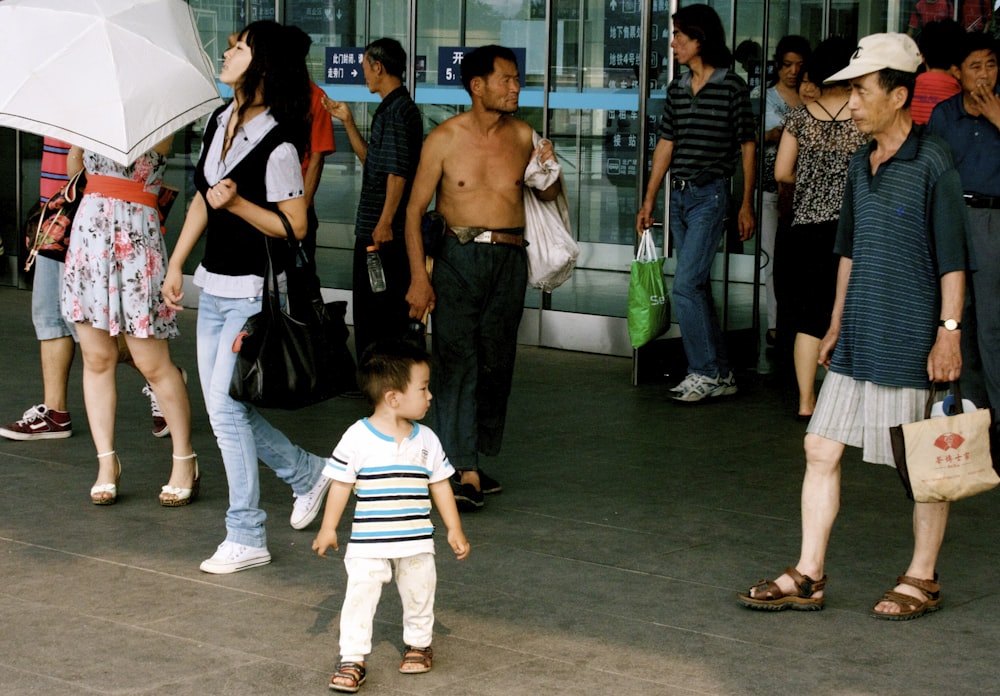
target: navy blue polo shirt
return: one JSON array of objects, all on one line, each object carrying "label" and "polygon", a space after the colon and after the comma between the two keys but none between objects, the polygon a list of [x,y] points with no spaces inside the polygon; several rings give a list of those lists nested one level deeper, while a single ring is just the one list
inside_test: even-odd
[{"label": "navy blue polo shirt", "polygon": [[843,312],[841,329],[831,362],[831,371],[879,385],[923,389],[928,388],[927,357],[936,339],[940,307],[940,275],[965,269],[967,219],[960,181],[945,143],[915,125],[899,150],[872,175],[869,157],[878,144],[874,139],[859,149],[850,160],[834,252],[853,261]]},{"label": "navy blue polo shirt", "polygon": [[960,93],[936,105],[928,125],[929,131],[941,138],[950,146],[955,164],[959,174],[964,192],[989,197],[1000,197],[1000,131],[983,116],[971,116],[965,109],[963,99],[965,93]]},{"label": "navy blue polo shirt", "polygon": [[381,216],[385,201],[388,175],[394,174],[406,179],[406,187],[392,224],[394,236],[402,240],[405,226],[405,210],[419,160],[423,138],[423,125],[420,113],[405,87],[400,86],[385,97],[374,113],[364,168],[361,194],[357,212],[355,232],[357,236],[371,236]]}]

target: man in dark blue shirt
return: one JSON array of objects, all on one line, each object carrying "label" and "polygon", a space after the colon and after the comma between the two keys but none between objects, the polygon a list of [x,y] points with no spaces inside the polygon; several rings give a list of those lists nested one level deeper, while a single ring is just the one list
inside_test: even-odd
[{"label": "man in dark blue shirt", "polygon": [[[820,345],[820,360],[828,369],[804,442],[806,466],[801,495],[802,536],[799,560],[773,581],[763,580],[738,596],[740,603],[754,610],[818,610],[824,607],[825,561],[830,535],[840,507],[841,461],[846,446],[861,447],[864,462],[893,465],[889,427],[922,419],[931,382],[954,382],[961,375],[960,322],[965,282],[965,226],[959,181],[945,143],[913,126],[909,111],[920,55],[914,40],[901,33],[874,34],[861,40],[848,66],[826,79],[826,83],[849,80],[852,91],[848,105],[857,128],[873,139],[855,153],[850,163],[834,252],[840,256],[835,303],[829,330]],[[936,566],[947,523],[950,503],[913,503],[913,554],[906,570],[870,610],[870,617],[891,620],[914,619],[938,608],[942,593]]]},{"label": "man in dark blue shirt", "polygon": [[[372,93],[378,93],[382,100],[373,117],[370,136],[367,143],[354,122],[350,108],[344,103],[324,99],[324,105],[332,116],[343,122],[353,150],[364,166],[363,180],[355,227],[356,240],[353,268],[353,309],[356,352],[359,358],[366,347],[377,340],[402,338],[409,324],[409,305],[404,298],[411,281],[404,237],[406,207],[421,151],[423,136],[423,125],[419,111],[402,82],[407,54],[395,39],[383,38],[372,42],[366,48],[362,64],[367,86]],[[384,291],[374,292],[370,286],[366,260],[368,246],[377,249],[387,284]]]},{"label": "man in dark blue shirt", "polygon": [[961,180],[969,218],[969,251],[972,270],[963,319],[962,348],[963,357],[962,392],[978,406],[1000,408],[1000,96],[997,91],[997,42],[993,37],[980,33],[970,33],[958,48],[960,93],[936,106],[929,121],[929,130],[949,143]]}]

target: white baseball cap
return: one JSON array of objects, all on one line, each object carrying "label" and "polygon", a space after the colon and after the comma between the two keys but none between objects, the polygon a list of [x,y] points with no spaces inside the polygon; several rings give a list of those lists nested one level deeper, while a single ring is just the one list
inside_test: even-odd
[{"label": "white baseball cap", "polygon": [[914,40],[904,33],[879,33],[862,38],[847,67],[827,78],[824,83],[840,82],[856,78],[884,69],[893,69],[905,72],[915,73],[922,62],[921,54]]}]

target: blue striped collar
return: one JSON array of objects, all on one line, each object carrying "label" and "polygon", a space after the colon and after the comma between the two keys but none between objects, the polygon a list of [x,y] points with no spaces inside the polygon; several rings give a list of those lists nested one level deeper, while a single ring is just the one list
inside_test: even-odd
[{"label": "blue striped collar", "polygon": [[[381,432],[371,424],[368,417],[364,417],[362,420],[363,424],[367,427],[369,431],[377,437],[385,441],[394,442],[394,438]],[[419,424],[411,422],[413,429],[406,439],[411,440],[416,437],[419,431]]]}]

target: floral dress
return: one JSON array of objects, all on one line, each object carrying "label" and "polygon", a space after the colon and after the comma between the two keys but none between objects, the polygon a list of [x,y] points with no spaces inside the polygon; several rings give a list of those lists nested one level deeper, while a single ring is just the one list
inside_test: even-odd
[{"label": "floral dress", "polygon": [[[157,208],[86,192],[74,218],[70,242],[65,263],[61,301],[63,317],[72,322],[85,322],[114,336],[121,333],[140,338],[170,338],[178,335],[175,311],[167,307],[160,294],[167,260],[166,244],[161,233],[159,214]],[[165,155],[149,151],[127,167],[96,153],[86,151],[83,158],[87,173],[121,178],[142,183],[146,192],[158,194],[167,162]]]}]

